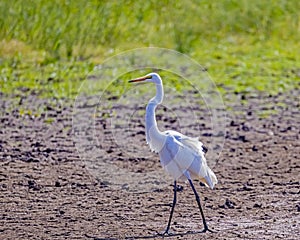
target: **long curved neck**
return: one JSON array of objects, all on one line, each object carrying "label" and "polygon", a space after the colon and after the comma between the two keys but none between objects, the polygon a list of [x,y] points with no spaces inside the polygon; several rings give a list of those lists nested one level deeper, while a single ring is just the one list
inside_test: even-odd
[{"label": "long curved neck", "polygon": [[150,100],[146,108],[146,136],[147,143],[150,144],[151,149],[155,151],[159,151],[161,149],[160,146],[158,146],[162,136],[162,134],[159,130],[157,126],[155,111],[157,106],[163,101],[163,88],[162,84],[156,84],[156,96]]},{"label": "long curved neck", "polygon": [[160,84],[155,84],[156,86],[156,96],[149,101],[149,104],[152,100],[153,101],[157,103],[157,105],[162,103],[164,95],[164,92],[162,83]]}]

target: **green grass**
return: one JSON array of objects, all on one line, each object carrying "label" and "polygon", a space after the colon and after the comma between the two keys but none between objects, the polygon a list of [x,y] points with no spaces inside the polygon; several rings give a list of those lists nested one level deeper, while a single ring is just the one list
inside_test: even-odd
[{"label": "green grass", "polygon": [[300,2],[296,0],[252,0],[194,1],[127,1],[123,4],[118,1],[75,1],[17,0],[13,1],[4,0],[0,1],[0,91],[8,94],[34,91],[43,97],[71,98],[75,97],[82,82],[94,66],[117,53],[134,48],[152,46],[170,48],[185,53],[207,68],[209,73],[221,91],[229,88],[236,92],[266,91],[274,94],[298,87],[300,83],[300,59],[299,55],[300,43],[300,20],[299,16]]}]

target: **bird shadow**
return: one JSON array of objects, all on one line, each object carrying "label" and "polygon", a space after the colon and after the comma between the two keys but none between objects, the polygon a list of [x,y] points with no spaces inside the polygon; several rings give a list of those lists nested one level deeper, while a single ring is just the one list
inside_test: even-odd
[{"label": "bird shadow", "polygon": [[[156,233],[151,235],[147,235],[141,236],[142,235],[137,236],[125,237],[124,239],[132,240],[139,239],[149,239],[162,238],[181,237],[189,235],[194,235],[199,234],[204,232],[202,231],[187,231],[189,232],[181,233],[172,233],[166,234]],[[100,238],[93,236],[85,236],[91,238],[94,240],[118,240],[115,238]]]},{"label": "bird shadow", "polygon": [[[204,233],[203,231],[187,231],[189,232],[179,233],[174,233],[164,234],[158,233],[150,235],[146,235],[130,236],[123,238],[129,240],[147,239],[165,238],[174,237],[181,237],[189,235],[194,235]],[[94,240],[118,240],[115,238],[99,238],[95,236],[90,236],[86,235],[86,237],[91,238]]]},{"label": "bird shadow", "polygon": [[147,239],[164,238],[180,236],[181,237],[189,235],[194,235],[199,234],[204,232],[202,231],[187,231],[189,232],[181,233],[174,233],[164,234],[158,233],[151,235],[140,236],[136,236],[126,237],[125,239],[131,240],[140,239]]}]

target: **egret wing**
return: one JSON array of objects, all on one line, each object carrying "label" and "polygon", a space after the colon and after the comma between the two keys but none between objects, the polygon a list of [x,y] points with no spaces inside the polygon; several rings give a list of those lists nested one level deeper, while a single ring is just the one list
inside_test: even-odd
[{"label": "egret wing", "polygon": [[180,133],[170,130],[172,131],[166,131],[165,133],[168,138],[172,139],[173,145],[168,147],[174,148],[176,145],[175,150],[170,158],[174,160],[169,160],[169,164],[164,167],[167,172],[174,171],[174,173],[176,168],[176,174],[170,174],[176,179],[181,178],[184,174],[188,179],[190,175],[197,178],[198,178],[204,183],[212,188],[217,183],[217,179],[215,175],[212,171],[207,165],[206,159],[204,155],[205,151],[203,148],[203,144],[196,138],[188,137]]},{"label": "egret wing", "polygon": [[[164,145],[160,152],[159,151],[160,159],[161,163],[166,172],[170,174],[174,179],[179,179],[184,177],[190,178],[189,174],[191,166],[196,166],[196,169],[192,169],[192,172],[198,173],[200,170],[201,162],[198,161],[199,157],[197,151],[192,149],[181,142],[183,135],[174,131],[168,131],[165,136],[166,136]],[[197,162],[193,164],[194,160]]]},{"label": "egret wing", "polygon": [[203,154],[208,150],[205,150],[202,142],[200,141],[199,141],[198,137],[192,138],[193,137],[189,137],[178,132],[171,130],[167,130],[169,131],[165,131],[166,136],[167,135],[171,135],[174,136],[176,140],[180,142],[184,145],[190,148],[196,152],[196,153],[200,153]]},{"label": "egret wing", "polygon": [[161,164],[165,171],[169,174],[175,179],[179,179],[183,174],[182,169],[181,169],[176,161],[176,157],[180,151],[180,149],[184,146],[178,141],[177,141],[175,137],[171,135],[167,135],[165,140],[164,145],[159,153],[160,159]]}]

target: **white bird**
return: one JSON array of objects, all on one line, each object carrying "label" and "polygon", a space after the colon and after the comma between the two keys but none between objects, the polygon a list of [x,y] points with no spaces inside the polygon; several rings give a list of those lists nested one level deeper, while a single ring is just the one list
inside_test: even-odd
[{"label": "white bird", "polygon": [[174,181],[174,195],[172,207],[167,227],[163,234],[164,235],[168,235],[175,206],[177,198],[176,199],[177,185],[177,180],[188,180],[193,191],[202,217],[204,228],[203,232],[210,231],[206,222],[200,201],[200,198],[193,184],[192,179],[196,178],[212,189],[217,182],[217,178],[213,172],[208,166],[204,155],[206,151],[206,149],[200,141],[196,138],[192,138],[172,130],[162,132],[158,129],[155,114],[155,110],[158,105],[162,103],[164,94],[162,81],[160,76],[156,73],[150,73],[145,76],[129,81],[130,82],[151,82],[155,84],[156,88],[156,96],[150,100],[146,108],[146,114],[145,118],[146,122],[146,140],[149,145],[151,150],[159,154],[161,165],[167,173],[173,177]]}]

